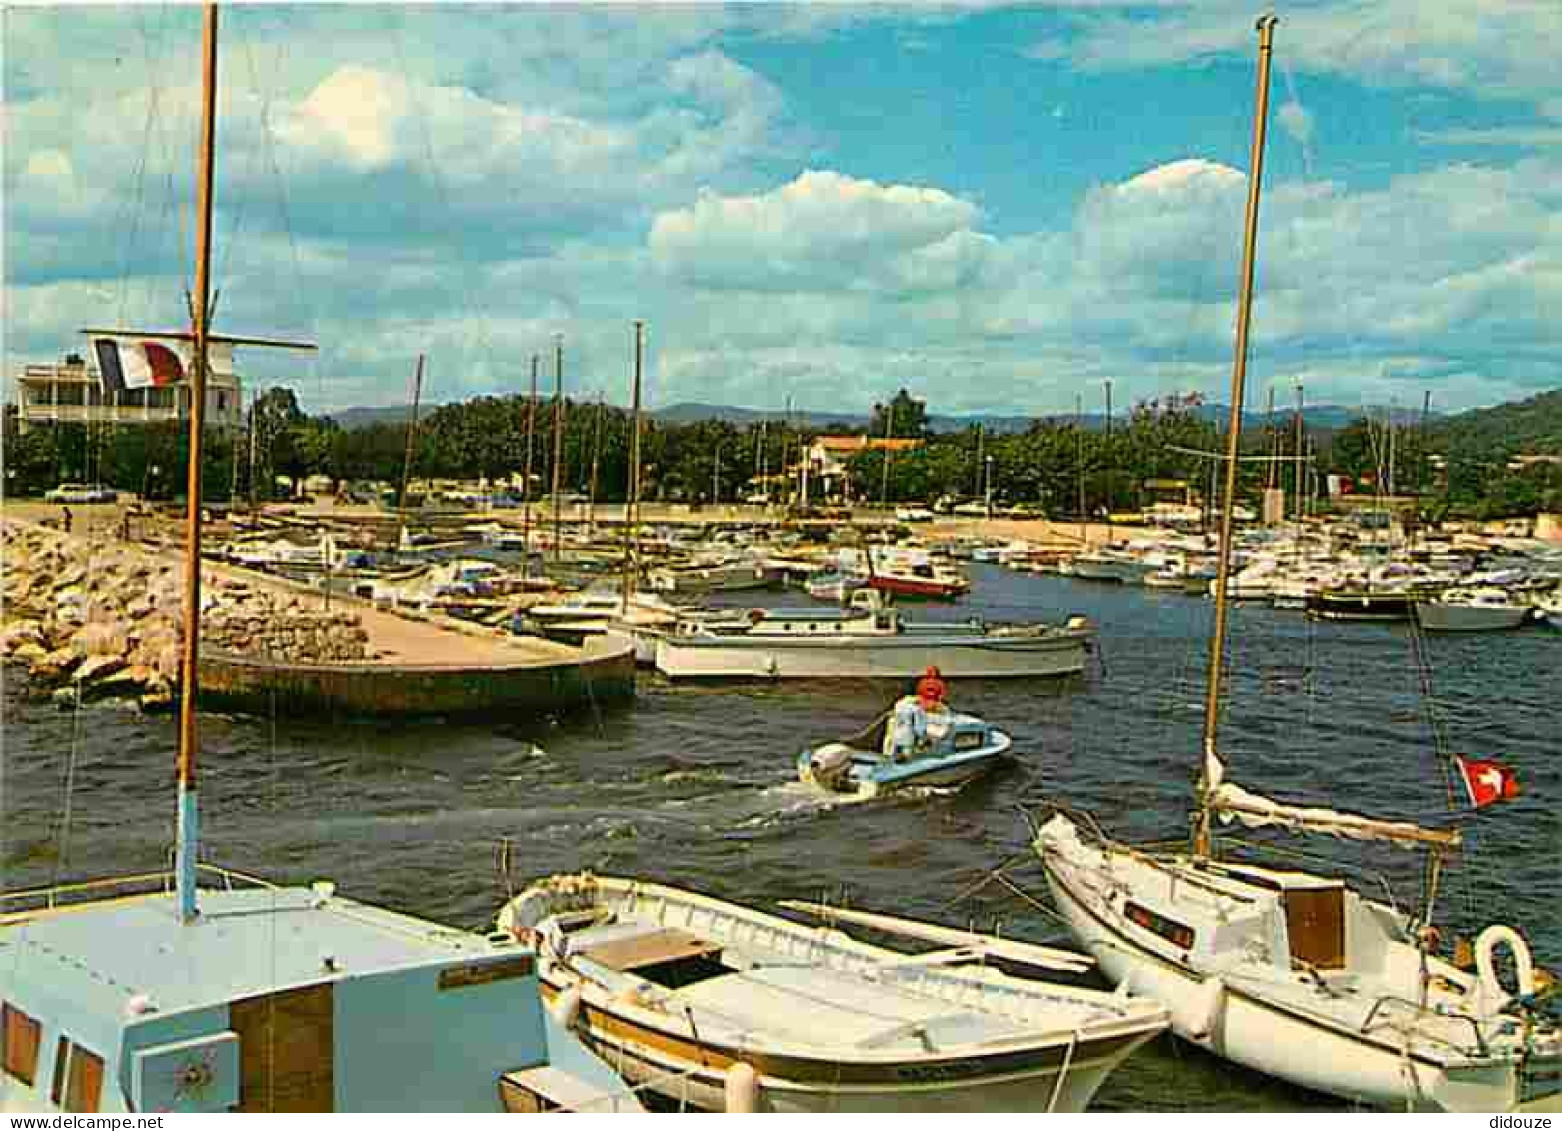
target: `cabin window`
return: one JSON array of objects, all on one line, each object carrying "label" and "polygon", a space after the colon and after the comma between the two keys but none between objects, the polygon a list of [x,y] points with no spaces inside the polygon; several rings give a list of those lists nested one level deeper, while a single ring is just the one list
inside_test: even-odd
[{"label": "cabin window", "polygon": [[62,1036],[58,1042],[50,1096],[53,1103],[72,1113],[94,1113],[99,1110],[104,1066],[102,1058]]},{"label": "cabin window", "polygon": [[1124,914],[1130,921],[1168,941],[1180,949],[1188,950],[1193,948],[1195,933],[1192,928],[1154,912],[1129,900],[1124,906]]},{"label": "cabin window", "polygon": [[30,1086],[34,1085],[41,1040],[41,1024],[20,1009],[7,1003],[0,1007],[0,1059],[0,1064],[7,1074]]}]

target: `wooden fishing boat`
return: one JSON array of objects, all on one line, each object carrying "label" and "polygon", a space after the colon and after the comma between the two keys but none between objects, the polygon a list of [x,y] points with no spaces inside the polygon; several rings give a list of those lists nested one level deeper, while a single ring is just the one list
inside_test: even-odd
[{"label": "wooden fishing boat", "polygon": [[[540,973],[555,1015],[570,1020],[589,1045],[631,1080],[697,1106],[716,1110],[728,1105],[727,1089],[748,1087],[754,1108],[783,1112],[1082,1111],[1110,1072],[1166,1025],[1166,1011],[1146,999],[1005,974],[983,961],[996,956],[1048,970],[1083,971],[1089,962],[1077,954],[889,917],[789,904],[828,917],[818,928],[663,885],[588,874],[555,876],[534,884],[506,904],[498,916],[498,930],[538,947]],[[844,922],[943,945],[916,955],[855,940],[837,928]]]}]

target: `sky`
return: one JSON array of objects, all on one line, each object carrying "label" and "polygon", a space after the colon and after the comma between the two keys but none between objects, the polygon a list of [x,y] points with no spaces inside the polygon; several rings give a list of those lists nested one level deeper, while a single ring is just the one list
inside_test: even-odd
[{"label": "sky", "polygon": [[[217,332],[318,341],[318,356],[241,349],[238,364],[249,385],[290,384],[307,412],[407,402],[417,354],[427,354],[426,403],[525,392],[539,356],[542,390],[551,392],[560,340],[566,394],[628,403],[635,319],[646,321],[646,400],[863,413],[904,386],[938,414],[1100,412],[1109,381],[1115,406],[1190,391],[1227,400],[1255,95],[1258,8],[1225,0],[1060,0],[1033,4],[230,5],[221,11],[214,279]],[[1278,4],[1247,402],[1324,403],[1465,410],[1562,386],[1562,4],[1553,0],[1321,0]],[[83,349],[83,325],[171,328],[185,321],[192,278],[200,9],[186,5],[6,7],[3,12],[5,370]]]}]

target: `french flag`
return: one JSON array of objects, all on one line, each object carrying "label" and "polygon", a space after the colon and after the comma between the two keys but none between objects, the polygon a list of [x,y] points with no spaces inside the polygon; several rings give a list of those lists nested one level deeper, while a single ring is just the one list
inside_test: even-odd
[{"label": "french flag", "polygon": [[116,392],[156,387],[167,387],[184,380],[188,370],[183,345],[154,340],[111,337],[95,337],[92,343],[105,386]]}]

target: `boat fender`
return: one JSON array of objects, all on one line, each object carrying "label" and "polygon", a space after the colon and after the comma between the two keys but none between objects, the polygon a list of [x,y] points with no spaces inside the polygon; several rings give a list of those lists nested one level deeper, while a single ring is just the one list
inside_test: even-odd
[{"label": "boat fender", "polygon": [[742,1061],[734,1061],[727,1070],[724,1079],[724,1105],[726,1113],[754,1113],[758,1111],[759,1091],[757,1074],[752,1066]]},{"label": "boat fender", "polygon": [[1225,1002],[1225,983],[1221,977],[1211,977],[1206,980],[1194,999],[1190,1013],[1189,1039],[1202,1043],[1210,1042],[1218,1026]]},{"label": "boat fender", "polygon": [[564,1030],[571,1030],[579,1019],[581,1007],[581,993],[579,987],[571,985],[562,990],[548,1007],[553,1018]]},{"label": "boat fender", "polygon": [[[1476,965],[1484,1007],[1492,1012],[1498,1010],[1515,996],[1523,997],[1534,993],[1536,984],[1534,967],[1530,950],[1522,936],[1512,928],[1501,925],[1490,925],[1478,936],[1475,945]],[[1499,980],[1494,964],[1494,952],[1498,945],[1506,945],[1512,954],[1517,981],[1517,995],[1509,994]]]}]

